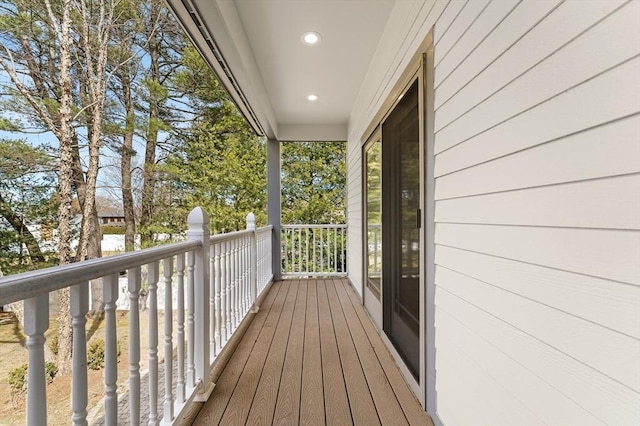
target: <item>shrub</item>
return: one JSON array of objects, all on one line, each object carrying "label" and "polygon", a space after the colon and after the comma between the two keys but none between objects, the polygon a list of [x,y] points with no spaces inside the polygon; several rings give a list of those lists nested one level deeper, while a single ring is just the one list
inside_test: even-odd
[{"label": "shrub", "polygon": [[45,365],[45,375],[47,383],[52,383],[58,371],[58,368],[55,363],[51,362],[46,362]]},{"label": "shrub", "polygon": [[55,334],[48,339],[48,344],[49,348],[54,355],[58,354],[59,345],[58,347],[58,336],[59,335]]},{"label": "shrub", "polygon": [[21,366],[9,371],[8,377],[8,381],[11,388],[15,390],[21,391],[26,389],[28,365],[26,364],[21,365]]},{"label": "shrub", "polygon": [[[93,370],[98,370],[104,367],[105,357],[105,341],[102,339],[98,339],[89,343],[87,357],[87,367]],[[116,357],[118,358],[120,354],[120,343],[121,342],[117,341],[116,350]]]},{"label": "shrub", "polygon": [[[18,391],[26,390],[27,386],[28,370],[28,364],[24,364],[14,369],[9,372],[9,379],[8,381],[11,388]],[[47,384],[52,383],[58,371],[56,364],[52,362],[45,362],[45,376]]]},{"label": "shrub", "polygon": [[98,370],[104,366],[105,352],[105,340],[99,339],[95,340],[89,344],[87,356],[87,367],[93,370]]},{"label": "shrub", "polygon": [[120,226],[106,225],[101,228],[103,236],[104,235],[124,235],[125,233],[125,228],[124,226]]}]

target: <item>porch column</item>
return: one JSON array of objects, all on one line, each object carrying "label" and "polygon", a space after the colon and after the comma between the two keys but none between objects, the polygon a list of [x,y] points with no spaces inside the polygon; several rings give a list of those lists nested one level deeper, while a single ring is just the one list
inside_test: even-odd
[{"label": "porch column", "polygon": [[277,140],[269,139],[267,142],[267,183],[268,201],[268,220],[269,224],[273,225],[272,244],[272,269],[275,282],[281,278],[281,186],[280,175],[281,171],[280,158],[280,142]]}]

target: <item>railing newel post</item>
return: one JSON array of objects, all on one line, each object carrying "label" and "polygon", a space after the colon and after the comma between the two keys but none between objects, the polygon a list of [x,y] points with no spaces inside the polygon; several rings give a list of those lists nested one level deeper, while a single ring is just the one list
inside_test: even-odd
[{"label": "railing newel post", "polygon": [[196,380],[199,390],[194,400],[198,402],[205,402],[213,389],[213,383],[209,383],[209,370],[210,364],[209,349],[209,315],[209,281],[210,273],[209,266],[210,242],[209,215],[200,207],[196,207],[190,213],[187,220],[188,224],[187,239],[197,240],[201,242],[201,248],[195,251],[194,292],[194,302],[195,330],[194,343]]}]

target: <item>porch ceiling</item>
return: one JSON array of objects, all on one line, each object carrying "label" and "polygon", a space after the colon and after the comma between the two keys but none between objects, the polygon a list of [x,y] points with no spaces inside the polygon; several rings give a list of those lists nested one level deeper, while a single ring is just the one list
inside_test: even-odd
[{"label": "porch ceiling", "polygon": [[[280,140],[346,140],[348,122],[351,110],[396,0],[167,0],[187,31],[220,78],[254,128],[259,132]],[[310,30],[321,34],[321,42],[315,46],[307,46],[302,41],[302,35]],[[309,94],[314,94],[319,98],[314,103],[306,99]]]}]

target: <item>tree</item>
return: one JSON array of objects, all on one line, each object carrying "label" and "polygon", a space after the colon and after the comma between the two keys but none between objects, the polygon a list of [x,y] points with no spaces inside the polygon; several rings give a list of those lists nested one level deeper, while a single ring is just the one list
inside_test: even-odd
[{"label": "tree", "polygon": [[[53,166],[51,158],[43,148],[35,148],[23,141],[0,139],[0,267],[10,274],[51,265],[50,254],[41,249],[42,227],[50,227],[55,221],[55,177],[52,172]],[[41,227],[38,238],[33,231],[37,227]]]},{"label": "tree", "polygon": [[282,216],[283,223],[296,224],[345,223],[345,216],[346,200],[345,196],[346,180],[346,144],[342,142],[287,142],[282,144],[281,154]]},{"label": "tree", "polygon": [[[100,233],[95,205],[96,184],[99,164],[106,90],[109,76],[106,72],[107,57],[117,4],[106,0],[65,0],[37,2],[25,0],[0,3],[0,66],[8,75],[12,86],[7,90],[15,94],[10,105],[14,111],[30,118],[37,127],[54,134],[58,142],[58,232],[59,236],[58,259],[61,264],[68,263],[71,257],[71,212],[74,188],[82,208],[82,223],[77,258],[100,257]],[[69,371],[71,366],[71,332],[68,290],[61,290],[59,312],[60,318],[58,364],[61,373]],[[89,155],[85,173],[83,168],[80,141],[84,137],[86,145],[84,153]],[[94,300],[93,310],[102,311],[102,306],[95,306],[99,300]],[[80,126],[84,129],[82,133],[76,131]],[[95,296],[101,291],[94,291]]]},{"label": "tree", "polygon": [[174,209],[164,209],[180,216],[174,217],[157,216],[156,225],[184,227],[184,218],[190,209],[198,205],[203,206],[211,216],[212,231],[219,233],[244,229],[246,225],[246,215],[253,210],[259,223],[266,223],[266,142],[255,135],[221,86],[217,79],[194,48],[190,46],[183,51],[183,69],[175,75],[174,84],[188,100],[193,112],[193,118],[188,128],[178,129],[174,134],[173,150],[161,169],[166,179],[165,186],[170,188],[171,195],[165,199],[173,205]]}]

